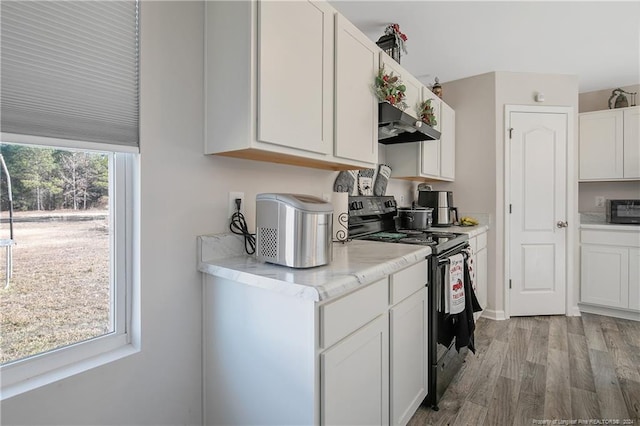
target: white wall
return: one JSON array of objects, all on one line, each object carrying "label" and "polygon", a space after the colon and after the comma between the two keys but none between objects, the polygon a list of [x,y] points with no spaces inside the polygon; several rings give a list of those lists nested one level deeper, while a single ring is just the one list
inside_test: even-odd
[{"label": "white wall", "polygon": [[[493,106],[495,102],[495,73],[488,73],[443,84],[443,100],[456,111],[456,146],[455,183],[433,183],[432,187],[437,190],[453,191],[454,204],[458,207],[460,216],[482,213],[489,214],[492,222],[495,220],[496,200],[495,184],[499,171],[496,167],[496,114]],[[496,270],[496,224],[491,222],[487,237],[488,261],[488,304],[487,309],[496,310],[495,294]]]},{"label": "white wall", "polygon": [[[577,143],[578,125],[578,75],[534,74],[530,73],[496,72],[496,145],[496,163],[503,171],[504,157],[504,106],[508,104],[521,105],[572,106],[574,114],[574,126],[573,139],[568,141],[568,177],[573,197],[568,200],[567,206],[569,214],[567,220],[572,228],[568,235],[570,240],[568,244],[569,254],[567,258],[567,267],[569,272],[577,270],[578,266],[576,259],[574,243],[571,239],[577,229],[577,212],[578,196],[577,175],[578,147]],[[504,210],[504,179],[497,179],[496,184],[497,197],[496,202],[497,213],[496,215],[498,260],[495,267],[500,271],[504,270]],[[505,306],[504,295],[505,281],[498,275],[496,297],[496,307]],[[578,282],[574,280],[567,283],[571,306],[577,306]],[[543,92],[546,100],[540,104],[534,100],[535,92]]]},{"label": "white wall", "polygon": [[605,197],[605,199],[640,199],[640,181],[626,181],[624,182],[585,182],[579,183],[579,211],[583,213],[587,212],[605,214],[605,206],[597,207],[595,204],[596,197]]},{"label": "white wall", "polygon": [[[203,3],[186,1],[170,2],[144,1],[141,7],[141,287],[142,351],[135,355],[3,401],[1,407],[1,424],[94,425],[193,425],[202,423],[201,358],[201,275],[196,269],[196,235],[227,232],[228,191],[245,191],[247,219],[251,230],[255,224],[255,194],[262,192],[294,192],[321,195],[332,190],[335,172],[203,155]],[[388,189],[393,194],[410,194],[411,185],[403,181],[390,181]]]},{"label": "white wall", "polygon": [[[605,207],[596,207],[595,202],[595,196],[603,196],[608,199],[640,199],[640,182],[636,181],[632,182],[589,182],[579,183],[579,211],[584,212],[605,213]],[[614,88],[596,91],[583,93],[579,94],[579,112],[588,112],[608,109],[608,100]],[[621,88],[626,91],[639,93],[636,97],[636,104],[640,103],[640,85],[622,86]],[[631,97],[626,95],[630,103]]]},{"label": "white wall", "polygon": [[[433,187],[454,190],[454,202],[461,208],[461,215],[465,212],[487,213],[491,215],[492,223],[488,236],[488,308],[491,314],[500,317],[505,310],[504,289],[504,258],[505,254],[504,241],[504,105],[531,105],[570,106],[574,108],[575,120],[575,133],[577,136],[578,76],[564,75],[504,72],[494,72],[446,83],[443,87],[444,93],[443,99],[456,110],[456,182],[452,184],[438,184]],[[544,92],[546,100],[541,104],[534,101],[535,92]],[[574,159],[577,159],[577,139],[570,142]],[[575,196],[572,201],[577,208],[577,182],[574,186]]]},{"label": "white wall", "polygon": [[[581,93],[579,95],[579,112],[588,112],[608,109],[609,105],[608,101],[612,93],[616,88],[620,88],[626,92],[637,93],[636,98],[636,105],[640,104],[640,84],[635,84],[637,85],[624,86],[601,90]],[[631,106],[631,95],[625,95],[630,105]]]},{"label": "white wall", "polygon": [[168,425],[201,423],[201,298],[200,277],[195,268],[195,235],[209,229],[214,198],[206,195],[211,167],[210,161],[201,155],[203,119],[202,71],[203,67],[203,5],[195,2],[144,2],[141,7],[141,207],[141,283],[142,349],[140,353],[18,396],[2,402],[2,424],[37,424],[56,425],[86,424]]}]

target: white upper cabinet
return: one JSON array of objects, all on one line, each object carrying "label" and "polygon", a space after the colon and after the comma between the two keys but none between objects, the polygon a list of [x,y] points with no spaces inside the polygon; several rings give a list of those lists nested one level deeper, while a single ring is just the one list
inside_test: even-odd
[{"label": "white upper cabinet", "polygon": [[442,180],[449,180],[453,181],[455,177],[455,112],[450,106],[443,102],[442,102],[441,106],[440,123],[441,138],[440,141],[440,175]]},{"label": "white upper cabinet", "polygon": [[[432,140],[430,141],[424,141],[420,143],[421,176],[426,177],[439,178],[441,171],[441,144],[440,140]],[[441,110],[443,102],[426,87],[422,87],[422,101],[431,100],[431,104],[436,120],[436,125],[432,127],[441,132]]]},{"label": "white upper cabinet", "polygon": [[[336,12],[326,1],[256,1],[206,2],[206,33],[205,84],[206,92],[205,153],[327,169],[341,169],[375,167],[377,160],[377,136],[373,132],[373,120],[377,120],[377,110],[373,111],[370,87],[373,83],[371,51],[366,55],[366,48],[358,50],[346,40],[346,31],[338,31],[340,61],[337,71],[334,66],[336,53],[334,23]],[[336,109],[350,109],[356,123],[348,127],[341,118],[337,128],[334,121]],[[352,71],[360,84],[351,91],[339,89],[348,83],[343,77]],[[338,94],[347,98],[335,101],[336,77],[339,81]],[[349,136],[357,139],[350,148],[344,142]],[[367,84],[370,99],[366,99],[362,87]],[[350,53],[356,55],[357,59],[344,59]]]},{"label": "white upper cabinet", "polygon": [[419,103],[430,98],[437,124],[433,127],[441,132],[441,139],[435,140],[390,145],[386,147],[386,162],[392,169],[392,177],[417,180],[428,180],[453,181],[455,177],[455,111],[426,87],[421,85],[421,95]]},{"label": "white upper cabinet", "polygon": [[270,143],[326,155],[331,153],[333,141],[333,93],[331,89],[333,85],[333,11],[321,2],[298,1],[294,2],[264,1],[258,3],[258,67],[257,71],[258,107],[258,141]]},{"label": "white upper cabinet", "polygon": [[632,179],[636,178],[640,179],[640,107],[633,108],[624,109],[623,121],[624,125],[623,141],[624,139],[624,155],[623,174],[624,178]]},{"label": "white upper cabinet", "polygon": [[380,64],[384,65],[385,71],[388,75],[391,71],[396,76],[400,78],[406,87],[405,100],[407,107],[404,111],[414,117],[418,119],[417,106],[422,100],[422,89],[423,85],[411,74],[387,54],[381,51],[380,54]]},{"label": "white upper cabinet", "polygon": [[376,164],[378,159],[377,127],[378,123],[378,101],[372,89],[373,83],[379,67],[379,48],[344,17],[336,13],[335,18],[335,113],[334,117],[335,125],[335,156],[350,160]]},{"label": "white upper cabinet", "polygon": [[579,117],[579,162],[580,166],[579,175],[580,180],[587,181],[635,179],[640,179],[640,148],[639,115],[640,107],[632,107],[632,108],[618,109],[582,113]]}]

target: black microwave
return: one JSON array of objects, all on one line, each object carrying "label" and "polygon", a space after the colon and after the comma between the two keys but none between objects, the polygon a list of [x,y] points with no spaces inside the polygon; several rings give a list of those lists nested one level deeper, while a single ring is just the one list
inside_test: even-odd
[{"label": "black microwave", "polygon": [[607,200],[606,207],[606,219],[608,223],[623,224],[640,224],[640,200],[636,199],[632,199],[630,200]]}]

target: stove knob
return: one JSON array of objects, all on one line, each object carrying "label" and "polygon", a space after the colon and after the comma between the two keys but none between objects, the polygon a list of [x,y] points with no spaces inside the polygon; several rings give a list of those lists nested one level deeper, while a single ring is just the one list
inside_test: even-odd
[{"label": "stove knob", "polygon": [[384,207],[392,208],[390,207],[395,207],[395,200],[387,200],[389,201],[385,201],[384,205],[386,206]]},{"label": "stove knob", "polygon": [[363,203],[360,201],[354,201],[352,202],[351,202],[349,207],[351,211],[352,210],[359,210],[363,209]]}]

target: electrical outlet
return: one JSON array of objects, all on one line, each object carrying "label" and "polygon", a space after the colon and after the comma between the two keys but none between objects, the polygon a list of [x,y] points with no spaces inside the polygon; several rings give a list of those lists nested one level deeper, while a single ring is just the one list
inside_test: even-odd
[{"label": "electrical outlet", "polygon": [[246,209],[244,197],[244,192],[229,192],[228,209],[228,217],[230,218],[237,210],[235,200],[239,198],[241,202],[240,212],[244,215]]},{"label": "electrical outlet", "polygon": [[605,197],[603,196],[596,196],[595,199],[595,206],[598,207],[604,207],[605,203]]},{"label": "electrical outlet", "polygon": [[400,199],[399,202],[400,200],[400,205],[403,206],[405,205],[405,197],[404,195],[400,195]]}]

